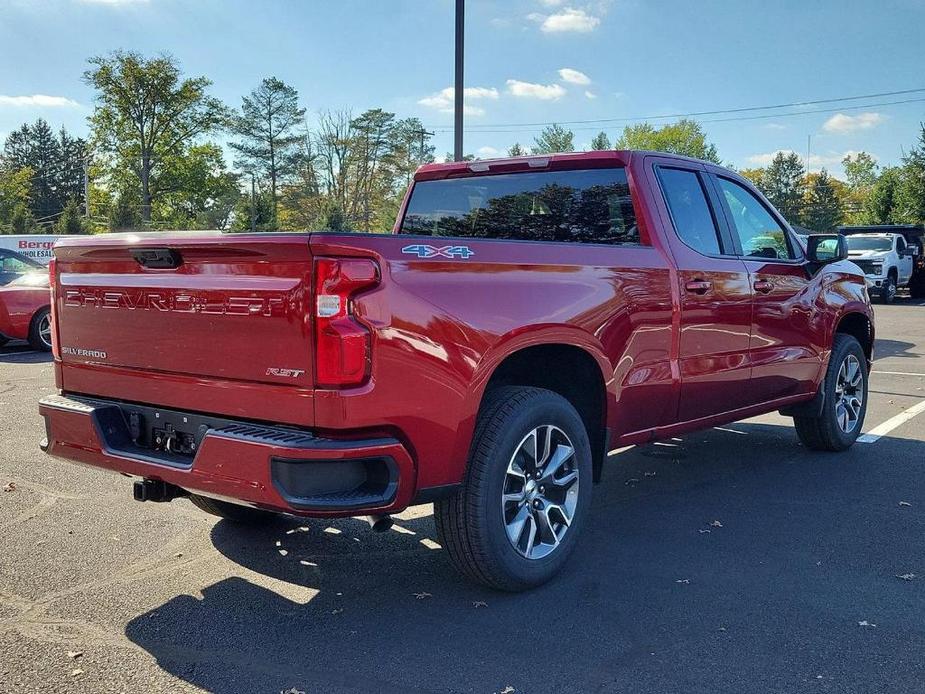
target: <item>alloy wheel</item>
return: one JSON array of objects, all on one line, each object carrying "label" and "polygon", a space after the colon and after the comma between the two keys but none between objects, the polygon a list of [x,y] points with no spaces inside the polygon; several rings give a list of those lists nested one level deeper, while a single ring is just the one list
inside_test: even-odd
[{"label": "alloy wheel", "polygon": [[864,397],[864,385],[861,365],[859,360],[854,354],[849,354],[843,361],[837,374],[834,403],[836,418],[839,428],[846,433],[851,433],[858,427],[863,407]]},{"label": "alloy wheel", "polygon": [[506,470],[502,493],[502,513],[508,539],[520,555],[530,560],[542,559],[556,550],[569,530],[578,503],[579,471],[575,461],[575,448],[565,432],[553,425],[540,425],[527,434],[517,446]]},{"label": "alloy wheel", "polygon": [[52,345],[50,313],[45,313],[40,320],[38,327],[38,332],[41,342],[49,349],[51,349]]}]

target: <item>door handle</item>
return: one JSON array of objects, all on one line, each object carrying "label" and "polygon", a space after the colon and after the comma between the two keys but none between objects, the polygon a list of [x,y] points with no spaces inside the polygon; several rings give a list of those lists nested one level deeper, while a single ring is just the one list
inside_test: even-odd
[{"label": "door handle", "polygon": [[753,285],[755,291],[762,293],[769,293],[773,288],[773,283],[768,280],[756,280]]},{"label": "door handle", "polygon": [[685,285],[685,289],[690,292],[703,295],[712,289],[712,282],[701,280],[693,280],[687,282]]}]

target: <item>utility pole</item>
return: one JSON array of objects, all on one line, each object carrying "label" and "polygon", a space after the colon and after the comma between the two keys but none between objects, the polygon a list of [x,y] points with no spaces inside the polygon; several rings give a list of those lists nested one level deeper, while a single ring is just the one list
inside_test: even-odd
[{"label": "utility pole", "polygon": [[251,177],[251,213],[250,217],[251,227],[251,232],[256,232],[256,207],[255,184],[255,176],[253,172],[249,172]]},{"label": "utility pole", "polygon": [[465,0],[456,0],[455,23],[455,95],[454,118],[454,161],[463,161],[463,120],[464,98],[464,26]]}]

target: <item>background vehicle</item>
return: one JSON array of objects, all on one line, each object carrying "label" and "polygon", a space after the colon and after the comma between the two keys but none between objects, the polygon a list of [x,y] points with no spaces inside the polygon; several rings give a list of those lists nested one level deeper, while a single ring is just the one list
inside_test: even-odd
[{"label": "background vehicle", "polygon": [[188,494],[199,507],[234,520],[256,521],[278,511],[307,516],[371,515],[374,528],[408,505],[433,501],[440,540],[459,569],[474,580],[512,591],[549,579],[565,562],[587,517],[592,482],[598,479],[608,451],[779,409],[794,417],[799,438],[811,449],[837,451],[852,445],[863,423],[874,330],[863,277],[834,268],[848,253],[841,235],[810,236],[805,253],[769,203],[737,174],[709,163],[647,152],[595,152],[425,166],[418,171],[391,235],[343,233],[224,235],[105,235],[60,241],[53,266],[57,395],[41,401],[51,454],[137,476],[136,499],[162,501]]},{"label": "background vehicle", "polygon": [[849,259],[861,267],[868,279],[868,286],[885,303],[891,303],[894,299],[898,289],[908,287],[913,298],[925,298],[925,228],[921,225],[876,225],[872,226],[840,226],[838,232],[848,237]]},{"label": "background vehicle", "polygon": [[13,251],[34,261],[45,267],[53,257],[52,249],[55,242],[61,236],[57,234],[28,234],[26,235],[0,235],[0,254],[4,251]]},{"label": "background vehicle", "polygon": [[4,287],[0,287],[0,346],[4,345],[12,339],[28,340],[33,349],[45,351],[51,350],[50,294],[48,272],[42,269],[41,274],[31,273],[21,276]]},{"label": "background vehicle", "polygon": [[20,277],[25,274],[41,272],[46,275],[47,271],[44,266],[28,257],[18,253],[0,248],[0,286],[5,285]]}]

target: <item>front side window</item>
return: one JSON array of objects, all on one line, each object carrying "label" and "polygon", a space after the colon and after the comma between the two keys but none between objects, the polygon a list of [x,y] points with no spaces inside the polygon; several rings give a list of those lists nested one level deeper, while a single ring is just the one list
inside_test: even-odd
[{"label": "front side window", "polygon": [[659,177],[662,190],[677,234],[686,245],[701,253],[709,255],[717,255],[721,253],[717,232],[717,228],[698,174],[693,171],[668,168],[659,168]]},{"label": "front side window", "polygon": [[399,233],[428,236],[595,243],[604,244],[638,244],[640,240],[625,170],[621,168],[511,173],[417,182],[414,186]]},{"label": "front side window", "polygon": [[787,240],[786,231],[773,217],[767,209],[750,191],[738,184],[725,178],[717,178],[719,185],[732,216],[733,229],[739,238],[744,256],[757,258],[778,259],[791,259],[796,258]]}]

